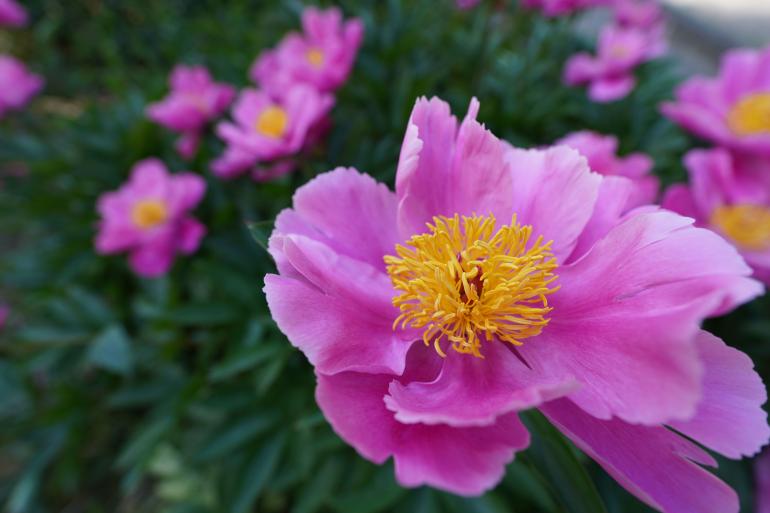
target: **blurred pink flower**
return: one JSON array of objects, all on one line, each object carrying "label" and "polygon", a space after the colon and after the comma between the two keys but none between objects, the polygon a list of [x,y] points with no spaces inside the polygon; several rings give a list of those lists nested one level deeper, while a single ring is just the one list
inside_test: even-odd
[{"label": "blurred pink flower", "polygon": [[173,131],[182,133],[177,145],[177,150],[185,158],[190,158],[196,153],[201,133],[207,123],[214,119],[227,109],[235,95],[235,90],[231,85],[214,82],[206,68],[202,66],[191,66],[177,65],[171,73],[169,83],[171,90],[167,97],[161,101],[150,105],[147,109],[147,117]]},{"label": "blurred pink flower", "polygon": [[14,0],[0,0],[0,26],[4,25],[7,26],[20,27],[26,25],[28,16],[26,11],[19,3]]},{"label": "blurred pink flower", "polygon": [[755,460],[754,467],[756,486],[756,513],[770,513],[770,449],[767,449]]},{"label": "blurred pink flower", "polygon": [[623,27],[636,27],[642,29],[655,29],[660,26],[664,21],[664,16],[663,9],[658,0],[617,0],[613,6],[616,22]]},{"label": "blurred pink flower", "polygon": [[673,185],[666,191],[662,203],[663,207],[695,219],[697,225],[709,228],[718,233],[731,243],[735,245],[754,270],[755,277],[770,285],[770,160],[730,155],[725,149],[692,150],[685,157],[684,162],[689,174],[690,185],[680,184]]},{"label": "blurred pink flower", "polygon": [[728,52],[723,58],[718,76],[713,78],[694,77],[679,86],[675,93],[675,101],[662,106],[663,113],[681,126],[699,136],[732,149],[755,153],[770,157],[770,71],[770,46],[762,50],[741,49]]},{"label": "blurred pink flower", "polygon": [[191,254],[198,249],[200,242],[206,231],[205,226],[188,214],[203,198],[206,186],[202,178],[192,173],[186,172],[170,175],[162,162],[156,159],[147,159],[137,163],[132,170],[129,181],[116,191],[104,193],[99,199],[98,208],[101,218],[95,244],[97,252],[103,255],[129,251],[129,262],[134,272],[143,277],[155,277],[166,273],[171,266],[176,253]]},{"label": "blurred pink flower", "polygon": [[616,0],[522,0],[522,7],[541,10],[545,16],[558,16],[568,14],[588,8],[611,5]]},{"label": "blurred pink flower", "polygon": [[8,55],[0,55],[0,118],[8,111],[20,109],[35,95],[43,88],[44,82],[41,77],[28,71],[24,63]]},{"label": "blurred pink flower", "polygon": [[250,76],[259,86],[275,96],[281,96],[296,83],[306,83],[323,92],[333,92],[345,82],[351,70],[363,38],[364,27],[360,19],[352,19],[344,22],[341,11],[336,8],[321,10],[314,7],[307,7],[302,14],[303,33],[289,33],[279,44],[277,48],[263,52],[255,61],[250,71]]},{"label": "blurred pink flower", "polygon": [[625,97],[634,87],[636,82],[633,72],[636,66],[660,54],[661,47],[659,43],[651,40],[648,34],[641,30],[632,28],[625,28],[609,25],[601,30],[598,41],[596,57],[586,53],[579,53],[571,57],[565,66],[564,79],[569,86],[589,84],[588,94],[591,99],[598,102],[614,101]]},{"label": "blurred pink flower", "polygon": [[528,445],[529,437],[516,412],[535,406],[625,487],[649,505],[668,513],[736,513],[739,501],[731,489],[697,464],[714,465],[714,459],[685,436],[731,458],[754,453],[768,438],[764,388],[748,357],[698,327],[705,317],[722,313],[763,292],[736,250],[713,232],[694,228],[690,219],[654,207],[624,212],[622,208],[630,181],[591,173],[584,158],[566,146],[529,151],[509,148],[477,122],[478,103],[474,100],[464,121],[458,122],[444,101],[419,99],[411,115],[398,162],[395,192],[354,169],[338,169],[321,175],[296,191],[292,207],[279,214],[268,246],[279,273],[265,276],[265,291],[271,315],[291,343],[302,350],[316,370],[318,404],[337,433],[365,457],[380,464],[393,456],[397,480],[404,486],[430,485],[461,495],[479,495],[499,482],[515,453]]},{"label": "blurred pink flower", "polygon": [[0,304],[0,331],[4,328],[10,313],[10,309],[7,305],[3,304]]},{"label": "blurred pink flower", "polygon": [[217,127],[217,134],[228,144],[225,152],[221,157],[212,163],[212,169],[216,175],[225,178],[235,177],[248,170],[258,163],[265,163],[295,155],[313,141],[314,131],[322,127],[325,119],[334,102],[334,98],[328,94],[320,93],[312,87],[305,85],[294,85],[278,101],[263,91],[254,89],[246,89],[241,92],[233,108],[232,115],[234,122],[222,122]]},{"label": "blurred pink flower", "polygon": [[459,9],[465,10],[470,9],[474,7],[480,3],[480,0],[456,0],[456,4]]},{"label": "blurred pink flower", "polygon": [[622,158],[617,156],[618,142],[616,137],[589,131],[579,131],[568,135],[555,143],[572,147],[578,151],[587,158],[589,166],[592,170],[606,176],[620,176],[630,179],[633,185],[626,208],[631,208],[654,203],[659,189],[659,180],[651,173],[654,163],[650,156],[640,153],[634,153]]}]

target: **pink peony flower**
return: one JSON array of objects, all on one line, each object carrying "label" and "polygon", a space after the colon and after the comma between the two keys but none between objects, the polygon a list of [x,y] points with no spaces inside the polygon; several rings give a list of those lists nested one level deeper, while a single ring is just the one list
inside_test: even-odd
[{"label": "pink peony flower", "polygon": [[755,477],[756,481],[756,513],[770,513],[770,449],[766,449],[756,460],[754,464]]},{"label": "pink peony flower", "polygon": [[599,38],[596,58],[586,53],[579,53],[571,57],[565,66],[564,81],[571,86],[589,84],[588,94],[591,99],[598,102],[606,102],[618,100],[630,93],[636,83],[633,71],[636,66],[660,54],[660,46],[652,43],[648,34],[640,30],[609,25],[602,29]]},{"label": "pink peony flower", "polygon": [[692,150],[685,157],[684,162],[690,176],[690,186],[683,184],[673,185],[667,190],[662,203],[663,207],[695,219],[697,225],[712,229],[737,247],[745,259],[752,267],[758,279],[770,285],[770,161],[734,156],[724,149],[706,150]]},{"label": "pink peony flower", "polygon": [[550,17],[568,14],[589,8],[603,6],[607,6],[612,4],[615,0],[522,0],[522,7],[541,10],[543,14]]},{"label": "pink peony flower", "polygon": [[5,26],[20,27],[26,25],[28,17],[25,9],[19,3],[14,0],[0,0],[0,26]]},{"label": "pink peony flower", "polygon": [[770,156],[770,60],[770,46],[762,50],[743,49],[730,51],[724,56],[718,76],[714,78],[694,77],[682,84],[675,92],[676,101],[662,106],[663,113],[681,126],[699,136],[729,148]]},{"label": "pink peony flower", "polygon": [[615,14],[615,19],[618,24],[623,27],[636,27],[642,29],[658,29],[664,23],[664,15],[662,7],[657,0],[617,0],[613,7]]},{"label": "pink peony flower", "polygon": [[132,170],[130,180],[118,190],[103,194],[98,201],[98,210],[101,216],[98,235],[95,241],[96,251],[102,255],[129,251],[129,263],[137,274],[144,277],[156,277],[168,271],[176,254],[192,254],[197,250],[206,231],[205,226],[188,214],[202,200],[206,186],[205,181],[197,175],[187,172],[170,175],[162,162],[156,159],[147,159],[137,163]]},{"label": "pink peony flower", "polygon": [[0,55],[0,118],[8,111],[21,109],[35,95],[43,88],[44,82],[41,77],[28,71],[24,63],[8,55]]},{"label": "pink peony flower", "polygon": [[295,155],[315,139],[315,131],[323,129],[325,119],[334,102],[332,95],[321,93],[307,85],[295,85],[279,100],[274,99],[264,91],[253,89],[244,89],[233,107],[233,122],[222,122],[217,127],[217,133],[227,144],[227,148],[222,156],[212,163],[212,169],[216,175],[225,178],[231,178],[239,175],[256,165]]},{"label": "pink peony flower", "polygon": [[714,460],[685,436],[734,459],[755,452],[770,436],[764,411],[765,390],[748,357],[698,327],[705,317],[725,311],[762,293],[762,286],[746,276],[751,272],[732,246],[712,232],[691,226],[693,221],[654,207],[623,212],[632,184],[625,178],[596,175],[575,150],[562,146],[541,150],[510,149],[475,120],[479,104],[474,100],[465,119],[459,124],[443,101],[419,99],[411,115],[398,164],[395,192],[352,169],[338,169],[319,176],[295,192],[293,207],[279,214],[269,246],[279,272],[265,277],[265,291],[272,316],[291,343],[303,351],[317,372],[316,400],[337,433],[367,459],[380,463],[393,456],[397,479],[405,486],[430,485],[463,495],[477,495],[497,484],[515,453],[528,445],[529,437],[516,412],[535,406],[642,501],[668,513],[737,513],[738,501],[732,490],[698,465],[714,465]]},{"label": "pink peony flower", "polygon": [[201,134],[206,124],[224,112],[235,97],[235,90],[231,85],[214,82],[206,68],[201,66],[189,66],[177,65],[172,72],[169,81],[171,90],[168,96],[161,101],[150,105],[147,109],[147,116],[154,121],[181,135],[176,146],[179,153],[185,158],[192,158],[197,150]]},{"label": "pink peony flower", "polygon": [[569,146],[575,149],[587,158],[590,169],[606,176],[620,176],[630,179],[633,184],[633,189],[627,205],[629,209],[639,206],[654,203],[659,189],[659,180],[651,173],[654,163],[650,156],[640,153],[634,153],[622,158],[617,156],[618,141],[616,137],[604,135],[589,131],[578,131],[570,134],[556,142],[556,144]]},{"label": "pink peony flower", "polygon": [[345,82],[351,70],[363,38],[364,24],[358,19],[353,19],[343,22],[342,12],[336,8],[322,10],[312,7],[307,7],[302,14],[303,34],[289,33],[274,50],[265,51],[256,59],[250,71],[251,78],[264,89],[276,96],[281,96],[295,84],[300,83],[308,84],[323,92],[333,92]]}]

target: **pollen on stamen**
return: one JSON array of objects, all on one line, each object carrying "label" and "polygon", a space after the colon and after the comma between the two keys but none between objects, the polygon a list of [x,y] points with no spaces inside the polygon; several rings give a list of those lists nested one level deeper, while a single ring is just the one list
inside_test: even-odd
[{"label": "pollen on stamen", "polygon": [[552,241],[544,243],[541,236],[530,244],[532,227],[519,225],[514,216],[510,224],[497,229],[495,216],[456,216],[451,217],[435,216],[426,233],[413,236],[406,244],[396,246],[396,255],[385,256],[387,271],[398,294],[392,302],[401,312],[393,324],[393,329],[411,327],[423,330],[423,342],[434,347],[441,356],[446,356],[442,343],[457,352],[482,357],[482,343],[497,340],[519,346],[524,339],[538,335],[548,323],[548,315],[552,308],[548,306],[547,296],[559,289],[555,285],[557,264],[551,249]]}]

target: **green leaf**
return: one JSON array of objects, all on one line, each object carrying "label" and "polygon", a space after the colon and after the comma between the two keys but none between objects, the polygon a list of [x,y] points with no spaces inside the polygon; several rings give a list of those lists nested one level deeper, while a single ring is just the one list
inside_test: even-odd
[{"label": "green leaf", "polygon": [[218,302],[201,302],[197,303],[189,303],[181,306],[171,311],[168,315],[169,320],[184,325],[198,326],[227,324],[238,319],[240,315],[239,311],[229,304]]},{"label": "green leaf", "polygon": [[270,439],[270,440],[252,455],[240,476],[240,481],[229,509],[229,513],[247,513],[258,498],[268,480],[278,466],[279,460],[285,441],[285,436],[282,432]]},{"label": "green leaf", "polygon": [[606,513],[606,509],[596,488],[586,470],[576,457],[576,451],[554,427],[547,421],[543,415],[535,411],[529,411],[521,415],[522,419],[532,434],[532,441],[526,454],[528,458],[551,485],[554,491],[553,495],[568,513]]},{"label": "green leaf", "polygon": [[130,374],[133,369],[134,361],[132,347],[130,340],[122,327],[118,325],[113,325],[102,331],[93,341],[88,353],[87,359],[89,363],[109,371],[124,375]]},{"label": "green leaf", "polygon": [[308,483],[304,485],[291,512],[294,513],[314,513],[319,510],[332,494],[334,494],[336,484],[339,479],[342,469],[339,461],[330,458],[315,474]]},{"label": "green leaf", "polygon": [[271,414],[257,414],[257,415],[233,421],[228,421],[229,427],[223,430],[216,430],[211,440],[202,447],[194,458],[199,461],[205,461],[224,456],[228,453],[252,440],[259,434],[264,432],[276,422],[276,416]]},{"label": "green leaf", "polygon": [[[377,468],[374,478],[362,487],[346,493],[331,502],[334,510],[340,513],[374,513],[384,511],[390,508],[403,497],[407,494],[407,490],[395,482],[394,471],[391,463]],[[419,511],[434,511],[430,507],[426,506]],[[429,501],[435,497],[425,497],[425,501]]]}]

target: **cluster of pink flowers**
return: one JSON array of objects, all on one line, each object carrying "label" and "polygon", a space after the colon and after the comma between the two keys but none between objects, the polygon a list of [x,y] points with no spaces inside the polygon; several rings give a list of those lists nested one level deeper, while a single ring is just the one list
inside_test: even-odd
[{"label": "cluster of pink flowers", "polygon": [[166,98],[149,106],[146,112],[149,118],[173,131],[181,134],[176,146],[178,152],[185,158],[192,158],[197,151],[201,135],[207,123],[221,115],[231,103],[235,95],[235,90],[231,85],[214,82],[207,69],[201,66],[190,66],[178,65],[172,72],[169,79],[170,92]]},{"label": "cluster of pink flowers", "polygon": [[666,49],[662,11],[656,0],[616,0],[603,3],[614,8],[614,21],[601,30],[598,40],[596,54],[579,53],[570,58],[564,69],[564,80],[569,85],[588,85],[588,96],[596,102],[608,102],[618,100],[628,95],[635,86],[634,70],[638,65],[662,55]]},{"label": "cluster of pink flowers", "polygon": [[104,254],[128,252],[130,266],[140,276],[155,277],[166,273],[171,266],[176,253],[190,254],[196,251],[206,230],[204,226],[188,214],[203,198],[206,186],[205,181],[195,174],[186,172],[170,175],[162,162],[156,159],[147,159],[136,164],[127,183],[116,191],[103,194],[98,203],[98,210],[101,216],[98,233],[95,243],[97,252]]},{"label": "cluster of pink flowers", "polygon": [[263,52],[255,61],[250,70],[250,76],[259,89],[246,89],[241,92],[233,110],[233,121],[218,124],[217,132],[227,145],[225,153],[212,164],[213,173],[224,178],[233,178],[251,170],[252,177],[258,180],[268,179],[291,171],[294,166],[294,156],[313,145],[322,137],[329,126],[328,114],[334,103],[333,93],[348,79],[363,37],[363,23],[357,19],[344,21],[340,10],[334,7],[323,11],[309,6],[302,14],[303,32],[287,34],[276,48]]},{"label": "cluster of pink flowers", "polygon": [[763,408],[767,393],[749,358],[699,327],[705,318],[722,314],[764,292],[735,248],[711,231],[693,226],[693,220],[653,206],[629,207],[650,162],[637,155],[625,160],[614,157],[614,141],[587,134],[575,134],[564,141],[576,147],[592,141],[603,147],[590,157],[604,174],[592,172],[586,159],[569,146],[523,151],[499,140],[476,120],[479,104],[474,100],[461,123],[443,101],[419,99],[411,115],[398,162],[395,192],[353,169],[338,169],[319,176],[296,191],[292,207],[279,214],[269,247],[279,272],[265,277],[265,291],[270,311],[278,326],[315,367],[318,403],[337,433],[365,457],[380,464],[392,456],[398,481],[405,486],[430,485],[462,495],[479,495],[499,482],[515,453],[527,447],[530,437],[517,412],[535,407],[628,490],[650,506],[666,513],[737,513],[738,497],[729,487],[701,467],[716,463],[697,443],[733,459],[756,453],[770,435]]},{"label": "cluster of pink flowers", "polygon": [[716,144],[717,148],[705,150],[693,150],[685,156],[684,162],[689,174],[690,185],[678,184],[667,189],[662,206],[696,219],[697,224],[714,230],[735,245],[754,270],[756,277],[770,285],[770,72],[770,47],[763,50],[733,50],[724,57],[719,75],[715,78],[694,77],[683,84],[676,90],[676,101],[662,105],[662,110],[670,118],[695,134]]},{"label": "cluster of pink flowers", "polygon": [[[9,55],[0,54],[0,119],[9,111],[21,109],[29,102],[31,98],[40,92],[44,84],[42,77],[30,72],[23,62]],[[19,27],[26,25],[28,16],[25,9],[14,0],[0,0],[0,26]]]}]

